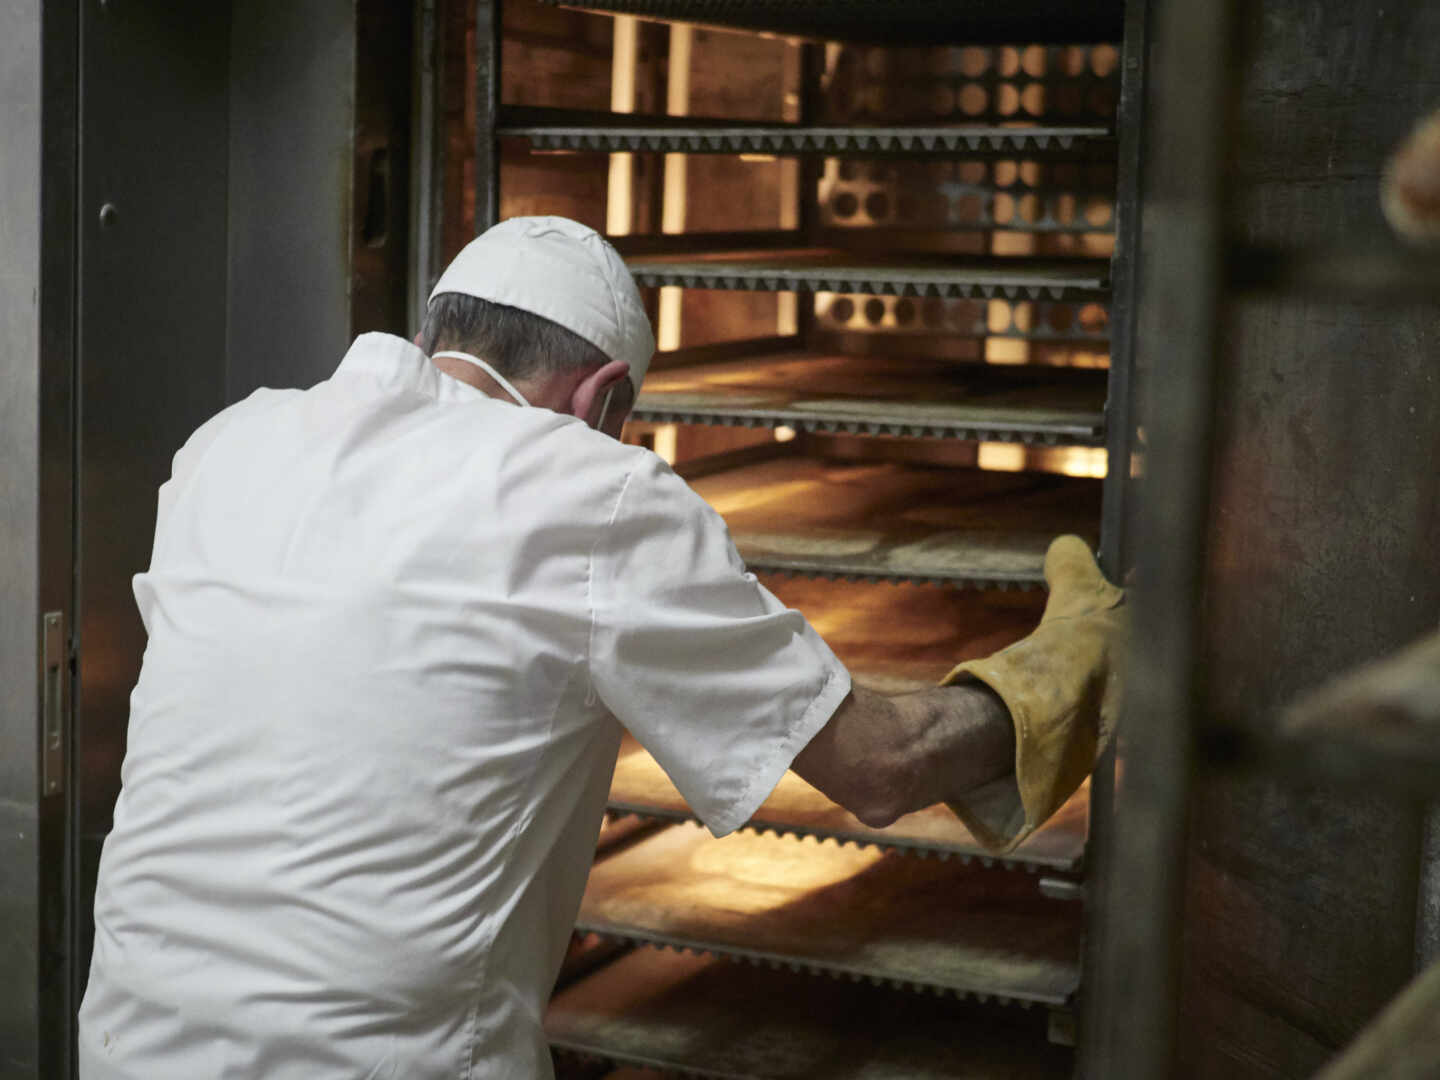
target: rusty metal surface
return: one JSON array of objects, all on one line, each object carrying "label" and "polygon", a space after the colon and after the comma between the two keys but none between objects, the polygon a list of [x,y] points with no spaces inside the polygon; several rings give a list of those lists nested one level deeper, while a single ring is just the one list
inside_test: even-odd
[{"label": "rusty metal surface", "polygon": [[[1137,350],[1138,279],[1142,249],[1145,126],[1151,29],[1151,0],[1132,0],[1126,7],[1124,39],[1120,50],[1121,86],[1116,123],[1119,134],[1115,212],[1117,238],[1112,257],[1112,295],[1108,325],[1111,341],[1107,404],[1107,462],[1102,511],[1100,565],[1111,580],[1124,581],[1136,558],[1136,526],[1140,509],[1139,480],[1131,462],[1143,461],[1139,414],[1140,378]],[[1113,742],[1092,770],[1086,852],[1084,968],[1092,981],[1106,954],[1109,873],[1116,827],[1115,805],[1118,774],[1118,750]],[[1098,994],[1093,980],[1082,995],[1079,1021],[1082,1062],[1089,1063],[1087,1056],[1092,1035],[1108,1021],[1100,1012]]]},{"label": "rusty metal surface", "polygon": [[[745,828],[754,833],[827,838],[903,853],[929,855],[1009,869],[1079,871],[1083,857],[1088,784],[1075,794],[1048,823],[1015,851],[1002,856],[986,853],[954,814],[941,805],[906,815],[885,829],[870,828],[793,773],[787,773]],[[612,813],[629,813],[678,821],[695,821],[688,806],[653,758],[627,736],[617,762],[608,806]]]},{"label": "rusty metal surface", "polygon": [[1045,1041],[1045,1012],[985,1009],[943,998],[895,994],[887,989],[729,963],[710,958],[642,948],[552,998],[544,1025],[552,1046],[569,1053],[707,1077],[824,1080],[1036,1080],[1069,1076],[1072,1054]]},{"label": "rusty metal surface", "polygon": [[1103,907],[1098,924],[1103,952],[1086,977],[1096,996],[1087,1016],[1084,1074],[1097,1080],[1121,1076],[1138,1080],[1174,1076],[1175,994],[1178,978],[1184,840],[1190,781],[1191,727],[1202,685],[1196,660],[1201,624],[1201,567],[1210,491],[1210,445],[1222,249],[1228,89],[1234,78],[1229,47],[1232,3],[1156,6],[1154,70],[1148,129],[1164,135],[1151,140],[1145,154],[1146,241],[1139,270],[1138,361],[1154,365],[1142,419],[1150,435],[1138,534],[1139,572],[1132,670],[1121,727],[1127,770],[1116,799],[1116,823],[1107,840]]},{"label": "rusty metal surface", "polygon": [[1108,285],[1108,261],[1088,259],[1069,260],[984,257],[938,259],[932,256],[880,256],[821,249],[760,252],[723,252],[694,256],[680,254],[627,259],[627,265],[640,286],[678,286],[713,289],[790,290],[937,297],[1060,299],[1104,296]]},{"label": "rusty metal surface", "polygon": [[1060,1006],[1067,1003],[1078,985],[1079,908],[1046,900],[1030,877],[976,869],[953,861],[921,860],[873,849],[742,833],[716,840],[698,824],[676,824],[594,864],[576,925],[579,931],[636,943],[700,949],[762,965],[778,964],[837,977],[861,977],[911,989],[942,990],[962,997]]},{"label": "rusty metal surface", "polygon": [[726,520],[743,559],[754,570],[999,587],[1035,587],[1043,583],[1042,563],[1046,548],[1055,535],[1074,531],[1094,543],[1099,513],[1100,481],[1048,475],[913,467],[895,464],[843,464],[793,457],[698,478],[692,485]]},{"label": "rusty metal surface", "polygon": [[1349,247],[1270,247],[1255,245],[1237,247],[1229,257],[1229,275],[1233,287],[1251,292],[1307,296],[1317,300],[1360,300],[1385,307],[1440,300],[1440,257],[1433,253],[1410,250],[1399,244],[1370,240],[1371,250],[1360,251]]},{"label": "rusty metal surface", "polygon": [[1037,371],[994,365],[964,365],[918,357],[865,356],[855,357],[789,353],[728,363],[653,371],[632,415],[643,421],[768,426],[785,425],[799,430],[1052,444],[1097,445],[1104,439],[1105,372],[1064,369]]},{"label": "rusty metal surface", "polygon": [[1263,766],[1310,784],[1319,779],[1362,789],[1373,789],[1376,775],[1384,775],[1387,790],[1433,800],[1440,785],[1440,634],[1430,634],[1395,654],[1340,676],[1281,711],[1273,731],[1260,731],[1238,724],[1228,730],[1251,767]]},{"label": "rusty metal surface", "polygon": [[[1440,534],[1440,388],[1432,345],[1440,319],[1435,303],[1380,306],[1369,289],[1344,300],[1294,292],[1247,293],[1206,316],[1220,329],[1214,442],[1203,451],[1215,470],[1203,550],[1205,632],[1197,647],[1205,711],[1265,734],[1274,731],[1277,709],[1340,672],[1401,647],[1440,623],[1435,537]],[[1399,801],[1391,770],[1381,769],[1366,792],[1200,772],[1186,820],[1189,837],[1177,1058],[1197,1076],[1308,1076],[1355,1034],[1412,975],[1422,824],[1420,806]],[[1432,44],[1440,34],[1440,8],[1432,4],[1360,5],[1273,0],[1263,5],[1235,5],[1241,60],[1227,81],[1237,95],[1231,159],[1224,169],[1234,196],[1224,230],[1249,245],[1285,250],[1348,249],[1358,260],[1395,246],[1379,210],[1379,181],[1385,153],[1433,103]],[[1163,337],[1167,363],[1186,334],[1171,319]],[[1188,247],[1174,234],[1156,238],[1155,248]]]}]

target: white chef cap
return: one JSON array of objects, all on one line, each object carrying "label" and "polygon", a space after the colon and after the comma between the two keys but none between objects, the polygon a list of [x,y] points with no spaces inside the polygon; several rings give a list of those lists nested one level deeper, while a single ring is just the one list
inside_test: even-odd
[{"label": "white chef cap", "polygon": [[629,378],[637,395],[657,344],[633,279],[616,250],[596,231],[562,216],[514,217],[500,222],[469,243],[446,268],[432,291],[430,301],[443,292],[459,293],[525,310],[555,322],[585,339],[613,360],[623,360],[629,363]]}]

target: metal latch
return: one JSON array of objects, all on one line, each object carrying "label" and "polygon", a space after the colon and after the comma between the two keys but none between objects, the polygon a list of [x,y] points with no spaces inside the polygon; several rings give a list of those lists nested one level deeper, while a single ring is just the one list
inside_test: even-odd
[{"label": "metal latch", "polygon": [[58,794],[64,790],[65,751],[64,738],[65,727],[64,698],[68,665],[63,612],[45,612],[42,617],[42,653],[43,675],[42,704],[42,791],[44,795]]}]

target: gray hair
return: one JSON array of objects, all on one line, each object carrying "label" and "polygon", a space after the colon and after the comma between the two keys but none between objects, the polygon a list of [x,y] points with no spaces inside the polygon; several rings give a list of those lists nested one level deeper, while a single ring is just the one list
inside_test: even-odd
[{"label": "gray hair", "polygon": [[593,369],[605,365],[611,359],[601,350],[565,327],[532,312],[460,293],[440,293],[429,303],[420,334],[420,346],[428,355],[447,350],[468,352],[486,360],[509,379],[517,380],[564,371]]}]

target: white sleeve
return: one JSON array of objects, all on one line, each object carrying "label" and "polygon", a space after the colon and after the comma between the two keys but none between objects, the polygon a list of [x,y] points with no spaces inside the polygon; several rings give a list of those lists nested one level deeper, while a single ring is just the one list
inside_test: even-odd
[{"label": "white sleeve", "polygon": [[744,824],[771,792],[797,754],[824,725],[850,690],[849,673],[799,612],[786,608],[745,569],[721,518],[658,457],[647,454],[629,475],[591,560],[591,681],[604,703],[657,760],[703,823],[718,837]]}]

